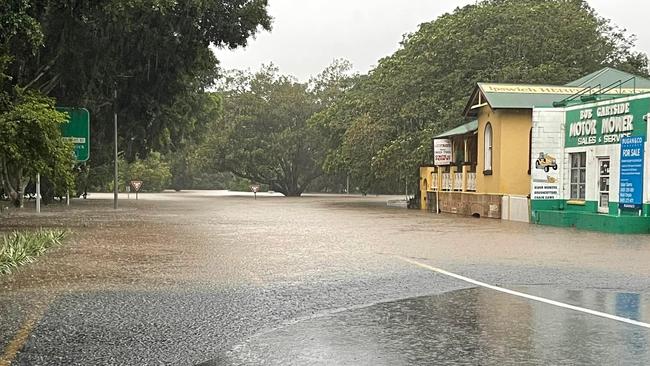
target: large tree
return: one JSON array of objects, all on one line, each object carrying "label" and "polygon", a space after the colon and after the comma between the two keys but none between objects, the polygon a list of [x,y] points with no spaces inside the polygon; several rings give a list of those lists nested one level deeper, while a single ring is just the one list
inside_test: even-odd
[{"label": "large tree", "polygon": [[179,112],[168,109],[182,100],[193,99],[211,86],[218,75],[218,62],[211,48],[233,48],[246,45],[248,39],[261,28],[270,29],[270,17],[266,14],[267,0],[98,0],[88,1],[66,0],[20,0],[31,3],[28,13],[43,26],[43,45],[33,55],[14,60],[8,67],[14,84],[27,86],[56,98],[58,105],[83,106],[89,109],[93,118],[91,127],[92,149],[91,160],[95,165],[111,161],[112,113],[117,108],[120,122],[119,136],[121,148],[128,149],[127,161],[138,155],[144,157],[152,150],[167,150],[171,142],[178,146],[185,135],[177,131],[192,128],[191,116],[178,116]]},{"label": "large tree", "polygon": [[381,60],[367,76],[357,79],[356,85],[330,107],[313,118],[314,122],[326,130],[330,146],[326,167],[330,171],[346,171],[358,185],[375,190],[401,182],[409,175],[417,174],[417,166],[430,160],[430,138],[437,133],[463,123],[461,113],[470,92],[476,82],[497,82],[562,84],[605,66],[611,66],[642,75],[647,75],[647,56],[632,52],[633,39],[596,14],[584,0],[486,0],[474,5],[465,6],[420,26],[418,31],[405,37],[398,52]]},{"label": "large tree", "polygon": [[74,183],[71,171],[73,163],[71,144],[65,143],[61,137],[60,125],[66,122],[66,115],[55,110],[54,101],[35,90],[31,90],[28,83],[23,83],[12,70],[25,59],[35,55],[42,44],[43,36],[40,25],[30,13],[32,7],[28,0],[9,0],[0,4],[0,186],[16,206],[22,207],[25,187],[32,178],[38,173],[45,175],[60,189],[71,188]]},{"label": "large tree", "polygon": [[323,174],[321,169],[323,152],[321,139],[316,130],[306,122],[319,107],[319,101],[307,86],[288,76],[279,75],[276,68],[269,66],[254,74],[235,72],[227,79],[220,92],[224,102],[224,113],[212,135],[204,148],[203,158],[206,163],[220,171],[227,171],[254,182],[268,184],[271,189],[287,196],[300,196],[313,180]]}]

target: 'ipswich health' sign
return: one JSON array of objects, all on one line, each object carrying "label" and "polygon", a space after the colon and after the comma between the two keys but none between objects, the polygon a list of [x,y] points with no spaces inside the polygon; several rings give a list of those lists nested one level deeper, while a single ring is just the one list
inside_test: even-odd
[{"label": "'ipswich health' sign", "polygon": [[643,187],[644,155],[644,137],[640,136],[634,136],[630,137],[621,137],[620,174],[619,203],[619,208],[631,208],[638,209],[642,207]]}]

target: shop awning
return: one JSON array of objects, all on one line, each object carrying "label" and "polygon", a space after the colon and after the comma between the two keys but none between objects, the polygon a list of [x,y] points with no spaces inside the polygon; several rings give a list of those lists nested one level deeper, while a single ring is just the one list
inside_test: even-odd
[{"label": "shop awning", "polygon": [[434,137],[434,138],[442,138],[468,134],[476,132],[478,129],[478,120],[474,120],[470,122],[457,127],[441,134]]}]

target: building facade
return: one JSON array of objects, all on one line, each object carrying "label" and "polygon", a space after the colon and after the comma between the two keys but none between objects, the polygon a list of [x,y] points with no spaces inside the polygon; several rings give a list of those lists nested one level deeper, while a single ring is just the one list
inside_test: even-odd
[{"label": "building facade", "polygon": [[[636,98],[639,93],[650,93],[650,80],[609,68],[605,68],[563,86],[478,83],[470,97],[463,115],[475,120],[433,138],[434,163],[420,169],[421,208],[434,211],[538,223],[592,227],[582,220],[580,225],[568,218],[558,218],[557,207],[568,207],[563,201],[572,201],[556,194],[553,199],[542,199],[546,190],[540,187],[549,187],[554,184],[541,184],[564,179],[560,175],[568,164],[568,155],[584,148],[586,142],[596,139],[594,145],[601,146],[597,136],[574,135],[589,127],[580,120],[572,132],[564,129],[564,120],[580,117],[578,104],[592,101],[626,97]],[[584,158],[584,164],[598,164],[597,156],[610,156],[610,161],[618,156],[606,149],[617,149],[611,133],[603,138],[605,151],[582,152],[593,158]],[[570,205],[570,211],[592,211],[595,203],[595,188],[573,184],[574,189],[585,189],[585,202]],[[559,136],[565,132],[568,137],[565,141],[572,146],[559,146]],[[611,191],[609,199],[619,192]],[[623,210],[623,216],[629,216],[627,210]],[[583,159],[583,155],[575,155],[577,159]],[[583,164],[583,160],[575,160],[579,164]],[[607,165],[604,158],[600,163]],[[458,155],[463,151],[462,160]],[[606,209],[600,207],[601,214]]]},{"label": "building facade", "polygon": [[536,108],[533,112],[533,130],[532,134],[533,148],[531,191],[531,221],[538,224],[573,227],[601,231],[623,233],[650,233],[650,188],[647,141],[648,131],[647,119],[650,112],[650,94],[640,94],[635,96],[612,98],[600,101],[584,103],[558,108]]}]

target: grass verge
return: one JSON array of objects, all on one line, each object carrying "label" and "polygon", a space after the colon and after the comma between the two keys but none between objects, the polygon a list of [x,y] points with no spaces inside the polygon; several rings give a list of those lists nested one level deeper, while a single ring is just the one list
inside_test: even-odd
[{"label": "grass verge", "polygon": [[0,241],[0,275],[10,273],[20,266],[34,261],[36,257],[44,253],[50,247],[61,244],[67,233],[65,230],[51,229],[40,229],[40,230],[28,232],[14,232],[4,235]]}]

